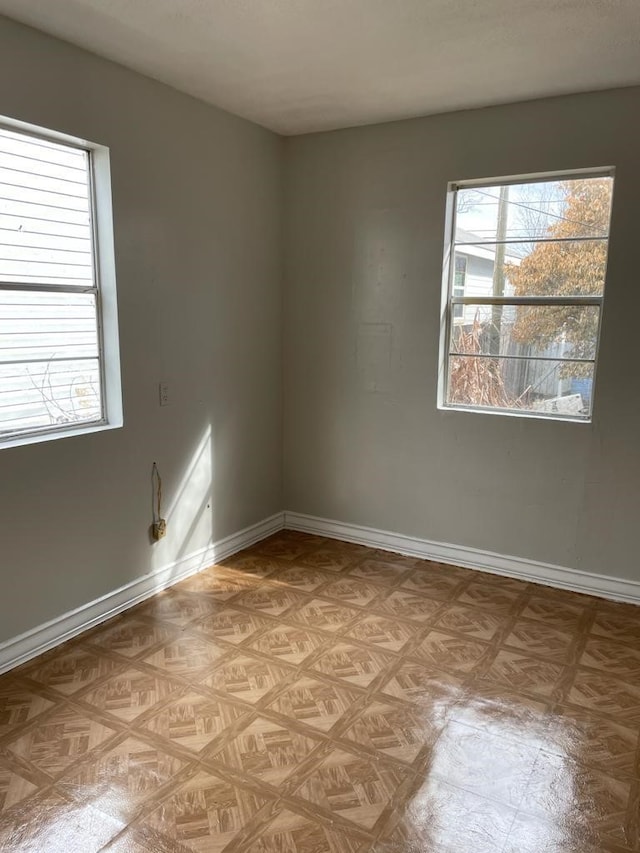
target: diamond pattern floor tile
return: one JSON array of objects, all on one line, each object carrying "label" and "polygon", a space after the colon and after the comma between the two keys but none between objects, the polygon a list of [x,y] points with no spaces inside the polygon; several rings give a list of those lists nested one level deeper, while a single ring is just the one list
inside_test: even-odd
[{"label": "diamond pattern floor tile", "polygon": [[335,548],[321,548],[308,553],[299,561],[307,566],[333,572],[341,572],[349,566],[352,560],[350,554]]},{"label": "diamond pattern floor tile", "polygon": [[301,557],[308,549],[306,543],[280,537],[273,537],[260,543],[255,546],[255,553],[262,556],[271,557],[282,560],[291,561]]},{"label": "diamond pattern floor tile", "polygon": [[266,586],[243,593],[239,598],[235,599],[234,603],[259,613],[264,613],[275,617],[295,606],[300,607],[307,602],[306,597],[300,595],[294,590],[282,585],[275,586]]},{"label": "diamond pattern floor tile", "polygon": [[581,666],[590,667],[633,681],[640,680],[640,650],[615,641],[608,640],[597,637],[590,637],[587,641],[583,654],[579,662]]},{"label": "diamond pattern floor tile", "polygon": [[258,717],[220,751],[215,753],[215,760],[245,774],[277,786],[286,779],[319,743],[313,737],[303,735],[279,725],[263,717]]},{"label": "diamond pattern floor tile", "polygon": [[548,819],[548,814],[561,812],[566,825],[580,831],[586,841],[617,844],[634,849],[638,841],[637,821],[628,821],[627,814],[632,784],[630,780],[618,779],[598,771],[576,765],[565,756],[560,756],[541,751],[535,763],[530,781],[527,787],[522,810],[543,820]]},{"label": "diamond pattern floor tile", "polygon": [[525,730],[529,739],[536,738],[542,745],[548,742],[551,720],[548,700],[543,697],[536,697],[508,689],[498,684],[480,680],[475,680],[465,688],[462,699],[451,710],[451,718],[477,729],[511,740],[522,741],[522,734]]},{"label": "diamond pattern floor tile", "polygon": [[511,631],[504,639],[504,645],[523,650],[527,654],[543,657],[548,660],[560,662],[568,662],[574,639],[571,634],[535,620],[519,619],[512,627]]},{"label": "diamond pattern floor tile", "polygon": [[216,602],[223,602],[252,587],[255,581],[254,577],[228,571],[203,571],[182,581],[179,586],[181,590],[198,594],[202,597],[210,600],[213,606]]},{"label": "diamond pattern floor tile", "polygon": [[259,630],[272,624],[257,614],[230,607],[228,607],[214,614],[209,616],[198,623],[197,628],[203,633],[215,639],[219,639],[237,645],[250,637]]},{"label": "diamond pattern floor tile", "polygon": [[36,694],[21,685],[8,680],[4,686],[0,678],[0,737],[22,725],[41,713],[53,707],[54,702]]},{"label": "diamond pattern floor tile", "polygon": [[275,583],[281,583],[298,589],[305,592],[312,592],[320,586],[326,583],[333,578],[332,574],[308,567],[298,566],[291,566],[282,570],[271,579]]},{"label": "diamond pattern floor tile", "polygon": [[547,596],[532,595],[521,613],[523,617],[536,620],[551,628],[555,628],[561,631],[575,632],[584,614],[584,608],[572,605],[563,601],[557,601]]},{"label": "diamond pattern floor tile", "polygon": [[385,617],[374,615],[370,615],[361,619],[350,629],[346,632],[346,636],[356,639],[363,643],[372,644],[380,648],[398,652],[402,650],[411,639],[415,638],[415,630],[410,626]]},{"label": "diamond pattern floor tile", "polygon": [[444,609],[435,622],[437,628],[445,632],[462,634],[483,641],[491,641],[504,624],[503,618],[486,610],[458,604],[453,604]]},{"label": "diamond pattern floor tile", "polygon": [[64,706],[50,714],[27,732],[8,742],[7,750],[19,758],[25,759],[44,772],[55,776],[67,768],[69,764],[88,755],[94,749],[116,734],[115,730],[69,707]]},{"label": "diamond pattern floor tile", "polygon": [[168,643],[156,651],[144,658],[145,662],[161,670],[169,676],[174,675],[186,678],[196,677],[202,670],[214,665],[229,651],[205,638],[185,636]]},{"label": "diamond pattern floor tile", "polygon": [[0,815],[7,810],[11,808],[35,793],[38,789],[38,786],[19,775],[18,773],[6,767],[0,766]]},{"label": "diamond pattern floor tile", "polygon": [[346,730],[344,737],[366,748],[411,764],[422,750],[433,746],[441,733],[442,725],[435,724],[428,713],[422,711],[417,707],[405,707],[401,705],[374,701],[364,709],[353,724]]},{"label": "diamond pattern floor tile", "polygon": [[242,553],[224,561],[224,566],[232,569],[244,575],[254,576],[258,578],[264,578],[280,570],[283,564],[276,559],[267,557],[256,553]]},{"label": "diamond pattern floor tile", "polygon": [[453,598],[460,585],[460,578],[456,576],[453,577],[444,570],[439,572],[425,571],[418,569],[402,582],[402,588],[411,591],[420,593],[430,598],[448,600]]},{"label": "diamond pattern floor tile", "polygon": [[508,589],[504,589],[497,583],[484,584],[477,582],[472,582],[466,586],[456,599],[460,602],[483,608],[497,614],[507,614],[512,613],[518,599],[518,593]]},{"label": "diamond pattern floor tile", "polygon": [[59,780],[56,786],[64,795],[93,806],[122,820],[131,820],[135,815],[138,807],[165,785],[185,766],[185,761],[169,754],[161,748],[134,737],[130,737],[90,761],[82,764]]},{"label": "diamond pattern floor tile", "polygon": [[359,615],[359,611],[332,601],[315,598],[291,614],[291,619],[309,627],[313,627],[332,632],[344,629],[345,625]]},{"label": "diamond pattern floor tile", "polygon": [[198,574],[0,679],[0,850],[14,853],[385,853],[639,853],[640,841],[640,608],[293,531],[282,531]]},{"label": "diamond pattern floor tile", "polygon": [[335,814],[366,829],[371,829],[378,820],[399,786],[410,778],[409,770],[371,758],[363,757],[344,750],[334,749],[317,767],[296,791],[296,795],[312,803],[329,814]]},{"label": "diamond pattern floor tile", "polygon": [[25,801],[12,809],[0,823],[0,849],[9,853],[74,853],[78,851],[85,853],[97,853],[124,829],[123,822],[92,806],[67,801],[55,791],[50,792]]},{"label": "diamond pattern floor tile", "polygon": [[463,637],[434,630],[429,632],[412,656],[424,663],[454,671],[468,672],[475,668],[487,655],[490,647],[486,644],[468,637]]},{"label": "diamond pattern floor tile", "polygon": [[312,669],[333,677],[361,687],[367,687],[389,665],[390,659],[384,653],[345,643],[338,643],[318,658],[313,665]]},{"label": "diamond pattern floor tile", "polygon": [[177,853],[220,853],[238,837],[256,815],[268,802],[268,798],[244,786],[233,784],[203,769],[182,785],[145,819],[143,826],[153,845],[152,850],[161,850],[163,845],[167,851],[173,850]]},{"label": "diamond pattern floor tile", "polygon": [[97,687],[82,695],[81,700],[91,706],[114,715],[124,722],[131,722],[179,689],[180,685],[172,682],[158,673],[150,673],[145,670],[132,667],[104,681]]},{"label": "diamond pattern floor tile", "polygon": [[237,654],[228,660],[217,666],[204,680],[204,684],[220,692],[253,704],[260,700],[270,691],[279,685],[290,673],[276,663],[268,663],[259,658],[241,654]]},{"label": "diamond pattern floor tile", "polygon": [[215,698],[211,698],[196,692],[191,692],[176,699],[161,709],[142,725],[145,730],[169,742],[196,752],[201,751],[246,713],[246,709],[241,706]]},{"label": "diamond pattern floor tile", "polygon": [[300,723],[327,733],[342,717],[359,697],[355,691],[314,678],[304,677],[299,679],[285,689],[268,707],[273,710]]},{"label": "diamond pattern floor tile", "polygon": [[293,626],[281,625],[264,634],[250,644],[250,647],[263,653],[296,665],[300,664],[321,646],[325,642],[326,638],[314,632]]},{"label": "diamond pattern floor tile", "polygon": [[543,696],[550,697],[563,672],[562,666],[551,662],[509,651],[501,650],[496,657],[485,675],[486,679],[517,691],[530,692]]},{"label": "diamond pattern floor tile", "polygon": [[392,584],[401,581],[415,567],[414,565],[398,564],[392,560],[382,559],[365,559],[350,570],[349,574],[354,577],[358,577],[383,584]]},{"label": "diamond pattern floor tile", "polygon": [[378,609],[392,616],[422,623],[430,620],[442,605],[441,601],[434,600],[403,590],[395,590],[383,600],[375,605]]},{"label": "diamond pattern floor tile", "polygon": [[437,779],[429,778],[411,798],[399,822],[388,837],[383,831],[381,847],[374,849],[376,853],[464,853],[495,853],[503,850],[516,815],[516,810],[504,804],[476,795]]},{"label": "diamond pattern floor tile", "polygon": [[197,618],[205,615],[215,608],[215,603],[206,597],[195,594],[173,590],[168,590],[154,597],[138,608],[138,613],[149,618],[170,623],[179,626],[183,626]]},{"label": "diamond pattern floor tile", "polygon": [[380,594],[380,588],[367,583],[363,580],[351,577],[346,577],[329,584],[323,591],[323,595],[330,598],[340,601],[348,605],[354,605],[362,607],[366,607],[370,602]]},{"label": "diamond pattern floor tile", "polygon": [[613,606],[610,610],[597,613],[591,630],[592,634],[632,646],[637,649],[640,644],[640,619],[619,614]]},{"label": "diamond pattern floor tile", "polygon": [[58,656],[51,657],[44,663],[33,667],[24,673],[35,682],[55,690],[60,693],[67,695],[71,695],[86,687],[95,681],[108,675],[123,665],[98,654],[87,651],[81,648],[70,648]]},{"label": "diamond pattern floor tile", "polygon": [[545,739],[545,749],[561,755],[565,755],[582,765],[591,765],[611,776],[619,778],[629,777],[640,778],[640,764],[638,760],[638,751],[640,736],[638,729],[632,727],[627,723],[614,722],[602,717],[597,717],[585,711],[575,710],[565,707],[559,709],[550,717]]},{"label": "diamond pattern floor tile", "polygon": [[431,704],[436,703],[444,709],[449,709],[455,704],[461,702],[465,694],[462,673],[446,673],[416,662],[403,662],[394,672],[390,678],[381,688],[381,692],[412,704]]},{"label": "diamond pattern floor tile", "polygon": [[247,849],[246,853],[298,853],[358,853],[362,843],[362,838],[334,827],[321,824],[308,817],[284,810],[260,832],[260,836]]},{"label": "diamond pattern floor tile", "polygon": [[174,633],[164,624],[145,621],[130,617],[121,617],[106,627],[90,634],[87,639],[91,644],[129,658],[135,657],[154,646],[167,641]]},{"label": "diamond pattern floor tile", "polygon": [[596,713],[611,717],[635,726],[640,725],[640,684],[636,681],[631,682],[615,678],[600,672],[593,672],[586,669],[578,668],[571,688],[567,698],[570,703],[584,708]]}]

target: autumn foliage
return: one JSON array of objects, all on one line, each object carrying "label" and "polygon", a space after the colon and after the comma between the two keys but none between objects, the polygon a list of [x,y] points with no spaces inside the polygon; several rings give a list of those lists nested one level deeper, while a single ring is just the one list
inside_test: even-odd
[{"label": "autumn foliage", "polygon": [[[546,236],[563,242],[541,242],[517,265],[507,264],[507,276],[516,296],[566,296],[602,294],[606,267],[607,239],[583,240],[572,242],[568,238],[582,237],[607,238],[611,197],[611,182],[609,178],[595,179],[591,178],[563,183],[563,188],[566,194],[566,204],[562,218],[548,228]],[[580,358],[594,358],[600,311],[592,306],[570,306],[549,308],[538,306],[519,309],[511,337],[518,342],[543,348],[558,340],[561,335],[571,347],[570,356]],[[580,374],[580,365],[572,364],[572,375]]]}]

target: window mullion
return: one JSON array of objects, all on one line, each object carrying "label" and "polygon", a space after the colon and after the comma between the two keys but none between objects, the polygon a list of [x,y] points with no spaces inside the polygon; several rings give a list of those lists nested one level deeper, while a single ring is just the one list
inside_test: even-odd
[{"label": "window mullion", "polygon": [[97,286],[91,286],[59,285],[43,283],[25,283],[0,281],[0,290],[31,292],[71,293],[90,293],[97,294],[98,290]]},{"label": "window mullion", "polygon": [[465,352],[452,351],[448,354],[451,356],[469,358],[479,358],[534,362],[560,362],[586,364],[595,364],[595,358],[583,358],[559,356],[535,356],[509,355],[501,353]]},{"label": "window mullion", "polygon": [[449,301],[453,304],[472,305],[537,306],[582,306],[584,305],[601,307],[604,298],[600,296],[581,296],[563,297],[533,296],[525,297],[507,296],[503,297],[483,296],[456,296],[452,294]]}]

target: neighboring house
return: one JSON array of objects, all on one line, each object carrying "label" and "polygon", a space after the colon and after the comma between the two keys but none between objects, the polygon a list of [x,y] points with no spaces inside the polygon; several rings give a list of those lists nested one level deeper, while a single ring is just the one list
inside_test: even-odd
[{"label": "neighboring house", "polygon": [[[456,248],[455,266],[453,288],[454,295],[471,297],[475,296],[484,297],[493,295],[493,284],[495,253],[495,246],[488,244],[480,245],[482,238],[475,233],[458,228],[456,232],[456,239],[466,244]],[[491,316],[491,307],[471,305],[467,306],[455,306],[454,322],[471,326],[476,318],[482,321],[488,321]],[[506,253],[505,260],[509,263],[519,264],[520,259]],[[507,282],[505,289],[506,295],[513,292]],[[478,241],[475,245],[472,241]]]}]

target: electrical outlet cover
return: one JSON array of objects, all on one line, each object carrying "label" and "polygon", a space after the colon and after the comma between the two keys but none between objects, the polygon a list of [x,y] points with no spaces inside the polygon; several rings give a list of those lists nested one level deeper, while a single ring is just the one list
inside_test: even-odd
[{"label": "electrical outlet cover", "polygon": [[152,530],[154,539],[158,540],[162,538],[166,535],[166,529],[167,525],[165,519],[159,519],[158,522],[154,522]]}]

